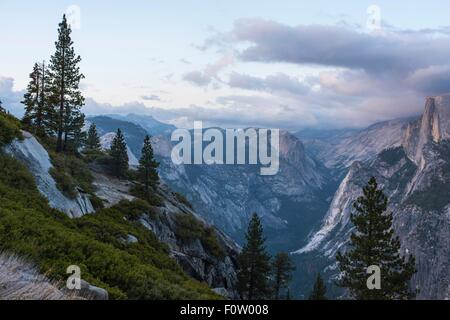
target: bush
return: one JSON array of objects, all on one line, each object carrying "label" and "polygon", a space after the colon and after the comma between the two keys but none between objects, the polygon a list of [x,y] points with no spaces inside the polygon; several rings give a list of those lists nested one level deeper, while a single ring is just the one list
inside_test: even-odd
[{"label": "bush", "polygon": [[177,237],[181,242],[189,244],[198,239],[202,244],[205,250],[214,256],[218,258],[224,258],[224,252],[220,245],[218,241],[216,232],[213,227],[209,227],[205,225],[191,214],[178,214],[176,217],[176,230],[175,232]]},{"label": "bush", "polygon": [[147,191],[145,189],[141,184],[135,184],[130,190],[130,194],[140,199],[144,200],[153,206],[159,207],[163,206],[164,203],[160,196],[151,188]]},{"label": "bush", "polygon": [[59,189],[67,196],[73,198],[77,195],[76,187],[80,187],[84,192],[92,194],[94,191],[92,174],[85,162],[81,159],[72,154],[68,154],[58,153],[50,151],[49,153],[52,161],[53,167],[50,171],[50,173],[55,180]]},{"label": "bush", "polygon": [[86,163],[90,163],[97,162],[103,164],[107,164],[111,158],[106,152],[99,150],[86,149],[82,151],[83,159]]},{"label": "bush", "polygon": [[104,201],[100,198],[94,194],[93,194],[89,196],[91,203],[95,211],[99,210],[104,208]]},{"label": "bush", "polygon": [[176,192],[174,194],[178,201],[183,204],[185,205],[192,210],[194,210],[192,205],[183,194]]},{"label": "bush", "polygon": [[[47,201],[39,194],[33,178],[23,165],[6,155],[0,155],[0,250],[6,250],[29,258],[38,265],[40,272],[57,281],[64,281],[67,277],[66,268],[71,265],[78,265],[81,269],[82,278],[92,284],[106,289],[112,299],[211,299],[218,298],[206,285],[189,278],[169,255],[167,246],[157,240],[155,236],[136,221],[129,220],[142,209],[149,208],[144,202],[122,202],[113,208],[101,209],[97,214],[87,215],[79,219],[72,220],[62,213],[49,207]],[[138,243],[130,244],[122,240],[131,234],[138,238]]]},{"label": "bush", "polygon": [[11,115],[1,112],[0,113],[0,148],[7,144],[11,143],[14,139],[19,138],[23,138],[20,130],[21,126],[20,125],[20,121]]}]

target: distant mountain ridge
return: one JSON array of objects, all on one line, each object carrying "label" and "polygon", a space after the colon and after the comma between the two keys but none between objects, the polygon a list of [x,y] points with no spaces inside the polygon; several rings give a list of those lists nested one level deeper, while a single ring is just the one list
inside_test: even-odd
[{"label": "distant mountain ridge", "polygon": [[[450,298],[450,263],[448,259],[450,254],[450,95],[427,97],[424,114],[420,118],[408,120],[406,123],[402,120],[378,125],[379,128],[392,128],[387,132],[384,141],[379,136],[377,126],[362,134],[374,133],[374,137],[369,137],[369,142],[378,136],[381,141],[377,146],[385,144],[385,148],[373,156],[364,157],[353,163],[337,191],[321,227],[311,236],[308,244],[295,253],[302,254],[314,253],[318,255],[328,257],[329,261],[328,271],[330,276],[336,275],[334,257],[337,251],[345,248],[353,228],[350,222],[353,201],[361,194],[361,189],[371,176],[375,176],[384,189],[390,200],[389,210],[393,211],[394,221],[394,229],[401,239],[403,252],[410,252],[416,256],[418,273],[413,277],[413,285],[420,289],[418,298],[429,299],[439,299]],[[392,132],[400,133],[393,137],[388,134]]]},{"label": "distant mountain ridge", "polygon": [[[349,219],[352,203],[360,193],[362,186],[374,175],[384,187],[391,200],[390,208],[394,213],[394,226],[402,241],[403,250],[415,253],[419,270],[412,283],[422,288],[419,298],[449,298],[450,265],[446,259],[450,254],[449,216],[450,200],[450,150],[448,145],[450,116],[450,95],[427,98],[424,114],[420,116],[384,121],[360,130],[348,129],[327,131],[315,130],[302,130],[294,135],[283,131],[280,138],[281,169],[279,174],[273,177],[260,177],[253,166],[227,166],[187,165],[175,166],[169,157],[173,144],[167,135],[154,136],[152,140],[156,156],[161,163],[160,175],[172,188],[185,194],[194,205],[200,215],[240,241],[250,213],[254,211],[261,215],[265,226],[270,250],[298,251],[294,257],[303,281],[308,278],[304,273],[319,267],[330,277],[337,275],[334,256],[339,249],[345,248],[352,227]],[[308,292],[309,282],[303,282],[302,292]],[[130,135],[127,141],[131,141],[137,137]]]}]

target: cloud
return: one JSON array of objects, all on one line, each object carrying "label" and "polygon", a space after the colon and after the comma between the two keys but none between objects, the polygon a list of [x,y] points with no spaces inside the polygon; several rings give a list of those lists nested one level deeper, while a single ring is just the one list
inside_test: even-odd
[{"label": "cloud", "polygon": [[229,87],[260,91],[277,92],[285,92],[290,93],[296,95],[304,95],[310,90],[309,86],[303,83],[296,78],[289,76],[283,73],[277,73],[274,75],[270,75],[264,78],[261,78],[235,72],[233,72],[230,76],[228,83]]},{"label": "cloud", "polygon": [[19,102],[23,100],[23,98],[25,91],[26,90],[14,91],[14,79],[10,77],[4,77],[0,76],[0,98],[3,107],[14,115],[18,117],[22,117],[24,113],[24,105]]},{"label": "cloud", "polygon": [[211,81],[212,80],[210,76],[203,73],[204,72],[198,71],[192,71],[183,75],[183,80],[187,81],[195,85],[200,86],[207,86]]},{"label": "cloud", "polygon": [[246,42],[251,44],[240,52],[238,56],[245,61],[274,62],[283,62],[297,64],[312,64],[316,65],[347,68],[356,70],[360,69],[370,73],[406,73],[435,64],[445,64],[449,62],[450,38],[446,37],[433,37],[427,32],[406,33],[402,32],[393,32],[389,30],[371,33],[364,32],[339,26],[313,25],[302,25],[293,27],[271,21],[259,19],[245,19],[236,21],[232,34],[235,42]]},{"label": "cloud", "polygon": [[[192,71],[187,73],[183,75],[183,79],[195,85],[200,86],[207,86],[215,80],[217,80],[220,82],[219,76],[219,72],[231,65],[235,63],[235,58],[233,54],[228,53],[225,54],[218,60],[215,63],[209,64],[201,71]],[[217,88],[217,81],[216,86]]]},{"label": "cloud", "polygon": [[163,100],[157,95],[151,94],[153,95],[147,95],[141,96],[141,100],[142,99],[146,101],[155,101],[159,102]]},{"label": "cloud", "polygon": [[[217,32],[205,41],[204,50],[214,47],[219,50],[232,50],[239,64],[254,63],[263,64],[265,69],[269,68],[286,70],[286,64],[291,65],[293,71],[306,70],[305,80],[300,80],[288,72],[278,72],[262,77],[232,71],[227,83],[229,87],[270,94],[258,98],[245,96],[232,95],[221,97],[216,101],[237,109],[238,104],[253,111],[260,110],[258,117],[263,117],[281,120],[288,114],[298,120],[298,126],[303,126],[305,122],[330,127],[360,127],[379,121],[421,113],[423,109],[423,100],[425,96],[450,92],[450,27],[432,29],[410,30],[396,28],[384,22],[381,29],[370,32],[352,24],[326,25],[303,25],[291,26],[273,21],[261,19],[241,19],[236,21],[231,31],[221,33]],[[266,116],[264,106],[271,102],[278,115],[270,113]],[[291,126],[293,121],[287,118],[284,124]]]},{"label": "cloud", "polygon": [[406,83],[412,87],[423,92],[426,92],[430,94],[437,94],[448,93],[450,90],[450,65],[443,65],[441,66],[430,66],[426,68],[419,69],[410,74],[406,80]]}]

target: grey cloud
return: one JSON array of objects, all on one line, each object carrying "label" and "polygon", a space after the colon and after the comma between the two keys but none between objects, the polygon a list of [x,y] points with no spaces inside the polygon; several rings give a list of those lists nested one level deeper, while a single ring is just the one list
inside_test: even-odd
[{"label": "grey cloud", "polygon": [[446,93],[450,92],[450,65],[444,65],[442,66],[431,66],[427,68],[417,70],[410,75],[406,80],[407,84],[416,89],[429,94],[439,94]]},{"label": "grey cloud", "polygon": [[305,84],[301,82],[295,78],[282,73],[278,73],[274,75],[270,75],[264,78],[261,78],[239,73],[233,72],[230,76],[228,84],[231,87],[239,88],[244,89],[261,91],[278,92],[287,92],[296,95],[302,95],[307,93],[310,88]]},{"label": "grey cloud", "polygon": [[141,100],[142,99],[146,101],[158,101],[158,102],[162,101],[160,97],[158,95],[154,95],[155,94],[151,95],[147,95],[141,96]]},{"label": "grey cloud", "polygon": [[185,74],[184,73],[183,79],[195,85],[200,86],[207,86],[211,81],[212,80],[210,76],[203,73],[204,72],[198,71],[192,71]]},{"label": "grey cloud", "polygon": [[[198,86],[206,86],[210,84],[214,80],[220,80],[218,77],[219,72],[231,65],[234,64],[235,60],[234,55],[230,53],[225,54],[218,60],[215,63],[209,64],[205,67],[203,71],[192,71],[188,73],[184,74],[183,79],[192,83]],[[214,87],[217,88],[218,84],[216,83]]]},{"label": "grey cloud", "polygon": [[426,33],[409,34],[398,32],[381,31],[376,33],[366,33],[338,26],[312,25],[303,25],[292,27],[271,21],[258,19],[245,19],[236,21],[232,34],[235,42],[249,42],[250,46],[240,52],[240,58],[246,61],[275,62],[284,62],[298,64],[312,64],[365,70],[372,73],[406,73],[435,64],[447,64],[450,60],[450,37],[431,37]]},{"label": "grey cloud", "polygon": [[14,79],[9,77],[4,77],[0,76],[0,99],[2,102],[3,107],[14,115],[21,118],[24,113],[24,105],[19,102],[22,101],[25,90],[15,91],[13,87],[14,87]]}]

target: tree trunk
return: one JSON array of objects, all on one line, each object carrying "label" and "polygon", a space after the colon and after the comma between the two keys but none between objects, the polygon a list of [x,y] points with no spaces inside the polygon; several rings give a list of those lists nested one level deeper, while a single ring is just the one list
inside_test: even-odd
[{"label": "tree trunk", "polygon": [[62,64],[61,77],[60,98],[59,122],[56,150],[57,152],[61,152],[63,150],[62,139],[63,134],[64,114],[64,103],[65,81],[65,51],[64,46],[63,44],[62,55]]}]

